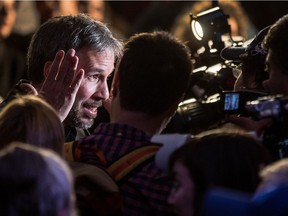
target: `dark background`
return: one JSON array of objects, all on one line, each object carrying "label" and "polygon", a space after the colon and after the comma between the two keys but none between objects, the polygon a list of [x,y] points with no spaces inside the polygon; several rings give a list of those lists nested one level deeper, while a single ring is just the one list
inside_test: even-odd
[{"label": "dark background", "polygon": [[[192,3],[197,1],[108,1],[109,6],[111,7],[113,11],[123,18],[128,24],[131,28],[131,34],[138,31],[144,31],[151,30],[155,28],[160,28],[166,30],[170,30],[170,26],[177,15],[186,7]],[[259,30],[266,26],[273,24],[276,20],[288,12],[288,1],[240,1],[241,4],[246,11],[250,19]],[[212,6],[212,0],[211,3]]]}]

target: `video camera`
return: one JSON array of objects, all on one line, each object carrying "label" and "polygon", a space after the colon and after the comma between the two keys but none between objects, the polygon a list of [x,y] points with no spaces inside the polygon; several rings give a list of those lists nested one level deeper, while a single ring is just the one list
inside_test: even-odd
[{"label": "video camera", "polygon": [[204,130],[211,129],[218,126],[224,122],[225,116],[227,114],[232,114],[244,116],[250,116],[254,118],[258,118],[258,114],[256,111],[256,107],[253,111],[251,104],[248,110],[245,105],[250,101],[253,101],[266,95],[268,95],[264,92],[244,89],[239,91],[223,91],[201,99],[190,98],[180,103],[177,110],[176,117],[178,124],[177,132],[184,133],[198,133]]}]

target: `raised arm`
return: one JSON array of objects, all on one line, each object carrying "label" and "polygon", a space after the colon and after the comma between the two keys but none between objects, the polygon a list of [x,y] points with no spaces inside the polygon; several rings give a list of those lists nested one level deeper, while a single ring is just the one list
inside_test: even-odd
[{"label": "raised arm", "polygon": [[63,50],[58,51],[50,67],[49,71],[43,84],[39,92],[40,96],[44,97],[47,102],[55,108],[58,113],[62,122],[66,118],[75,100],[76,95],[79,88],[84,75],[84,70],[82,69],[76,70],[78,63],[78,58],[75,54],[75,49],[69,49],[66,54]]}]

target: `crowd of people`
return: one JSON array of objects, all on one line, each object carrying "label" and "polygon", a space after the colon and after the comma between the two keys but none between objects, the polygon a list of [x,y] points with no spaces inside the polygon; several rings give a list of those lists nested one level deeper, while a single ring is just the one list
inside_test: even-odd
[{"label": "crowd of people", "polygon": [[[37,2],[37,6],[43,13],[40,26],[19,44],[19,37],[11,34],[19,2],[12,0],[0,1],[0,57],[1,73],[0,82],[2,101],[0,108],[0,188],[1,194],[0,215],[11,216],[29,215],[42,216],[97,216],[142,216],[158,215],[199,216],[240,215],[245,216],[288,215],[288,199],[287,148],[287,110],[281,110],[280,115],[262,114],[266,118],[256,119],[250,116],[226,115],[225,124],[220,127],[197,134],[186,134],[182,142],[177,144],[163,132],[173,118],[191,83],[195,81],[191,74],[195,68],[191,47],[172,33],[164,30],[143,31],[124,39],[106,23],[102,3],[75,1],[45,1]],[[277,108],[285,109],[285,96],[288,91],[288,64],[286,60],[288,44],[288,15],[284,15],[257,34],[247,47],[228,47],[221,54],[228,62],[232,58],[229,54],[236,52],[239,72],[234,86],[234,90],[251,89],[264,91],[269,95],[281,94]],[[154,159],[167,148],[166,156],[162,158],[167,170]],[[232,208],[232,204],[236,207],[246,206],[240,211]],[[105,115],[109,117],[101,122],[96,122]],[[93,9],[102,15],[92,15]],[[105,113],[100,112],[100,107],[105,108]]]}]

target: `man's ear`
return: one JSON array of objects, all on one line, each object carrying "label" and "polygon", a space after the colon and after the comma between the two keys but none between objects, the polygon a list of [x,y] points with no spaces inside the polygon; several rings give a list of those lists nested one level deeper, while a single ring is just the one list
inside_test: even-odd
[{"label": "man's ear", "polygon": [[43,73],[44,77],[46,78],[48,76],[51,65],[52,65],[52,61],[47,61],[44,66]]}]

